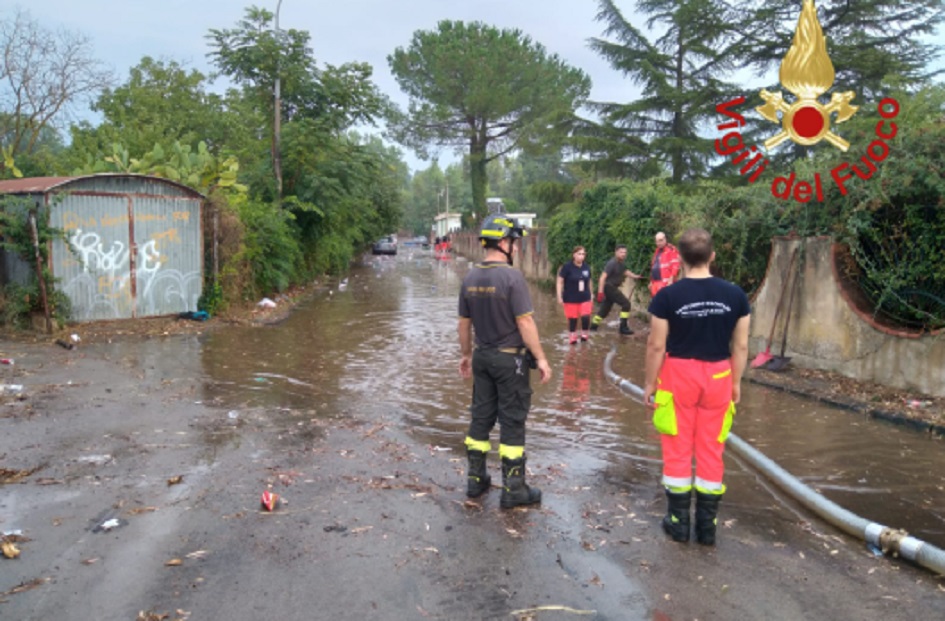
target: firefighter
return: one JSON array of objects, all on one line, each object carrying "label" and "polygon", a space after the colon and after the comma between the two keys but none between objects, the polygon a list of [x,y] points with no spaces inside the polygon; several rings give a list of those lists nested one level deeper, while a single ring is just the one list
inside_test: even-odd
[{"label": "firefighter", "polygon": [[484,261],[473,266],[463,281],[459,297],[458,335],[462,356],[458,370],[464,379],[473,378],[471,420],[465,442],[468,460],[467,497],[476,498],[491,488],[491,478],[487,472],[486,457],[491,448],[489,436],[497,421],[500,425],[499,450],[503,479],[500,506],[506,508],[540,503],[541,491],[525,483],[525,424],[531,401],[530,368],[538,368],[543,384],[550,380],[552,372],[540,342],[527,283],[520,271],[512,267],[518,239],[525,235],[524,228],[504,214],[491,214],[483,222],[479,238],[486,252]]},{"label": "firefighter", "polygon": [[[649,403],[653,397],[653,423],[661,435],[663,464],[662,481],[668,501],[668,511],[662,522],[663,530],[676,542],[687,542],[690,538],[690,509],[693,486],[696,493],[695,529],[698,544],[715,545],[718,507],[725,491],[723,458],[724,446],[740,396],[740,384],[747,361],[750,309],[747,296],[740,287],[710,274],[710,264],[715,258],[711,236],[704,229],[690,229],[681,236],[679,246],[686,277],[658,291],[648,308],[651,316],[645,363],[644,401]],[[695,477],[693,481],[693,456],[695,460]]]},{"label": "firefighter", "polygon": [[623,244],[617,244],[614,256],[609,260],[600,276],[597,297],[599,305],[597,313],[592,317],[590,329],[594,331],[598,330],[600,324],[609,313],[615,303],[621,307],[619,330],[621,335],[631,335],[635,332],[628,325],[631,307],[630,301],[623,293],[620,288],[627,276],[633,279],[639,279],[643,277],[626,268],[624,263],[627,255],[627,246]]}]

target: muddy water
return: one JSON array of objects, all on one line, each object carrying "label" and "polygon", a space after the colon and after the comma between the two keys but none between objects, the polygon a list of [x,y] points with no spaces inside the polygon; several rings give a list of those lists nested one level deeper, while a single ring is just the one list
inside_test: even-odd
[{"label": "muddy water", "polygon": [[[277,416],[281,409],[306,409],[318,413],[394,414],[429,446],[461,448],[471,387],[457,375],[456,300],[466,260],[435,261],[427,251],[403,249],[397,257],[367,258],[343,283],[333,283],[279,325],[261,329],[234,328],[215,331],[203,341],[201,359],[206,380],[204,399],[239,414],[241,408],[268,408]],[[869,520],[908,530],[913,536],[945,548],[945,445],[938,439],[747,382],[734,431],[787,470],[844,507]],[[589,343],[567,346],[565,321],[551,294],[533,287],[532,296],[543,343],[555,373],[548,385],[536,384],[526,443],[535,460],[563,464],[590,486],[598,475],[634,488],[655,489],[660,471],[658,439],[643,411],[603,378],[603,359],[612,346],[619,347],[613,370],[634,382],[641,383],[645,336],[617,337],[614,317]],[[751,521],[756,506],[774,506],[793,518],[816,521],[816,517],[796,509],[775,490],[762,499],[739,493],[738,479],[757,476],[728,455],[729,510]]]}]

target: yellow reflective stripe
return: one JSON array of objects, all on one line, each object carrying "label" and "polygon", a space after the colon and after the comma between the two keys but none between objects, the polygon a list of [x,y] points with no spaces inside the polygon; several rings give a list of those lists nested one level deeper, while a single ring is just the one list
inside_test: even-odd
[{"label": "yellow reflective stripe", "polygon": [[499,444],[499,454],[501,459],[517,460],[524,456],[524,446],[512,446],[503,444]]},{"label": "yellow reflective stripe", "polygon": [[627,312],[621,311],[619,315],[619,318],[622,319],[628,319],[630,315],[630,312]]},{"label": "yellow reflective stripe", "polygon": [[712,379],[721,379],[730,375],[731,375],[731,369],[728,369],[728,370],[712,375]]},{"label": "yellow reflective stripe", "polygon": [[501,238],[505,235],[503,231],[486,230],[482,230],[480,234],[481,237],[490,237]]},{"label": "yellow reflective stripe", "polygon": [[488,453],[491,449],[491,445],[488,440],[484,441],[479,441],[467,436],[465,439],[465,445],[467,449],[476,451],[481,452]]},{"label": "yellow reflective stripe", "polygon": [[697,492],[708,495],[723,495],[726,490],[726,486],[720,482],[710,482],[697,477],[695,488]]},{"label": "yellow reflective stripe", "polygon": [[736,412],[735,402],[731,402],[723,417],[722,425],[717,441],[720,443],[724,443],[729,435],[733,423],[733,419]]}]

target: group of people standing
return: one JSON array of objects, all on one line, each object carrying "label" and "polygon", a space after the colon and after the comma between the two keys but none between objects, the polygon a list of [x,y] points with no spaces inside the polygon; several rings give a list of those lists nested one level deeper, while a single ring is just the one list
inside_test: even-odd
[{"label": "group of people standing", "polygon": [[[715,257],[711,235],[703,229],[689,229],[680,236],[678,249],[668,242],[664,233],[657,234],[650,276],[650,327],[645,357],[644,401],[652,408],[653,423],[660,434],[663,460],[662,483],[669,504],[661,527],[676,542],[689,542],[693,492],[695,496],[695,534],[699,544],[715,545],[718,506],[725,491],[722,454],[740,395],[740,384],[746,364],[750,309],[746,294],[738,287],[709,272]],[[475,499],[492,487],[487,468],[490,432],[498,421],[500,428],[499,456],[502,463],[501,508],[540,503],[541,491],[525,483],[525,425],[531,398],[529,368],[538,369],[543,384],[551,379],[552,371],[541,345],[526,282],[521,272],[512,268],[518,240],[527,233],[518,223],[502,214],[492,214],[483,223],[479,238],[486,252],[485,260],[473,266],[463,281],[459,299],[460,375],[473,379],[471,419],[465,441],[468,461],[467,496]],[[620,333],[632,334],[628,324],[630,303],[620,289],[626,277],[642,279],[624,265],[628,248],[619,244],[599,279],[596,297],[584,247],[574,247],[571,261],[562,266],[557,277],[557,295],[569,324],[569,342],[586,341],[616,303],[621,309]],[[591,319],[592,299],[599,301],[598,311]]]},{"label": "group of people standing", "polygon": [[[579,339],[577,328],[579,319],[581,323],[580,341],[589,340],[589,331],[596,331],[615,305],[620,307],[619,334],[631,336],[634,332],[629,325],[631,302],[621,289],[626,278],[641,280],[643,276],[635,273],[626,267],[627,245],[618,244],[611,259],[607,262],[599,278],[596,297],[594,291],[590,266],[586,262],[586,248],[577,245],[572,251],[572,260],[561,266],[556,279],[557,300],[563,307],[569,330],[569,344],[574,345]],[[681,268],[678,249],[667,241],[665,233],[659,232],[655,236],[656,248],[652,258],[649,290],[652,297],[660,290],[678,279]],[[596,313],[591,318],[592,304],[595,297],[599,305]]]},{"label": "group of people standing", "polygon": [[437,258],[444,258],[449,256],[452,251],[452,243],[448,234],[444,236],[435,238],[434,247],[434,253]]}]

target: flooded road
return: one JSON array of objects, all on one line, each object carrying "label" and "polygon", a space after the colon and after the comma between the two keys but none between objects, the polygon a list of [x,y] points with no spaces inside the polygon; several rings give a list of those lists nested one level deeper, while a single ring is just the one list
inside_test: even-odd
[{"label": "flooded road", "polygon": [[[658,438],[645,412],[604,378],[603,360],[616,345],[615,371],[633,382],[641,381],[645,335],[620,338],[613,318],[588,344],[567,345],[566,323],[551,294],[532,289],[540,330],[555,376],[535,389],[527,436],[529,482],[544,491],[541,506],[502,511],[495,488],[474,501],[466,500],[464,439],[471,386],[458,375],[457,297],[466,261],[435,261],[428,252],[404,250],[398,257],[366,258],[345,280],[320,290],[276,326],[218,327],[203,333],[95,340],[69,351],[51,344],[6,344],[24,394],[0,402],[0,529],[18,539],[20,557],[0,560],[0,619],[52,619],[406,619],[550,621],[580,617],[600,621],[841,620],[939,618],[945,584],[925,570],[877,554],[802,509],[730,453],[716,548],[669,542],[658,526],[666,507],[661,488]],[[747,383],[735,431],[785,468],[849,510],[942,547],[944,459],[941,440]],[[263,489],[282,498],[274,512],[259,507]],[[489,455],[494,488],[500,475],[496,456]]]},{"label": "flooded road", "polygon": [[[242,408],[307,409],[317,412],[349,411],[368,417],[393,416],[430,446],[460,450],[467,423],[471,387],[457,373],[456,309],[459,286],[469,264],[463,258],[436,262],[428,252],[406,248],[396,257],[368,258],[342,283],[320,292],[278,326],[218,330],[205,337],[201,355],[206,400],[237,411]],[[942,440],[746,381],[734,431],[794,475],[841,506],[869,520],[907,530],[912,536],[945,548],[945,447]],[[619,347],[613,370],[635,383],[642,382],[645,335],[641,329],[631,338],[617,336],[615,325],[606,326],[586,344],[567,345],[566,323],[551,294],[534,287],[531,291],[541,336],[555,376],[546,386],[533,379],[535,392],[528,426],[527,448],[533,463],[561,463],[590,487],[600,478],[648,493],[658,488],[660,469],[659,440],[644,411],[607,382],[602,371],[604,357],[612,345]],[[725,517],[756,524],[760,506],[794,512],[774,489],[758,499],[755,486],[741,483],[758,477],[729,454]],[[801,512],[799,519],[817,519]]]}]

